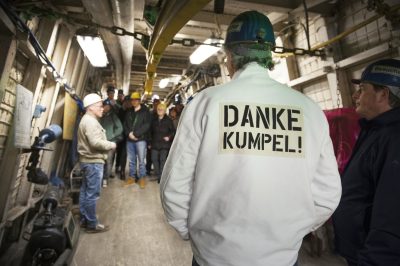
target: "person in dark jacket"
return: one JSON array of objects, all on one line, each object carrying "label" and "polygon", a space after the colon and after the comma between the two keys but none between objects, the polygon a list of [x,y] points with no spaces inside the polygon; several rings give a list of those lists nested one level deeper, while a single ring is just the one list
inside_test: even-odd
[{"label": "person in dark jacket", "polygon": [[[104,109],[102,118],[100,119],[100,123],[106,132],[106,136],[108,141],[115,142],[118,148],[118,143],[121,142],[124,137],[123,134],[123,126],[120,120],[114,110],[111,104],[111,102],[108,98],[103,101],[103,107]],[[116,150],[110,150],[108,153],[106,163],[104,170],[103,181],[102,183],[103,187],[107,187],[109,178],[112,177],[112,169],[114,161]]]},{"label": "person in dark jacket", "polygon": [[115,111],[117,114],[121,106],[114,98],[115,96],[115,87],[113,86],[108,86],[107,91],[107,98],[110,102],[110,104],[114,112]]},{"label": "person in dark jacket", "polygon": [[351,157],[342,177],[342,196],[339,206],[333,216],[336,246],[338,251],[347,261],[350,266],[379,265],[400,265],[400,61],[393,59],[384,59],[371,64],[364,70],[360,79],[352,80],[354,84],[359,84],[360,89],[353,95],[356,105],[356,111],[362,118],[360,122],[361,130]]},{"label": "person in dark jacket", "polygon": [[[150,174],[152,166],[152,161],[151,156],[152,158],[151,145],[151,141],[149,140],[147,148],[146,165],[146,170],[148,174]],[[157,107],[160,102],[161,101],[157,98],[154,98],[153,101],[153,108],[151,112],[151,123],[158,118],[157,111]],[[150,135],[149,137],[151,137]]]},{"label": "person in dark jacket", "polygon": [[[146,168],[145,163],[147,142],[146,140],[149,132],[151,121],[151,116],[147,107],[140,102],[140,93],[134,91],[131,95],[131,100],[132,108],[128,110],[124,122],[124,132],[127,138],[127,152],[129,160],[129,177],[126,181],[126,185],[134,184],[137,178],[140,188],[145,188],[145,184]],[[139,163],[139,173],[136,175],[136,159]]]},{"label": "person in dark jacket", "polygon": [[123,105],[123,103],[125,99],[125,97],[124,93],[122,89],[119,89],[117,94],[117,98],[116,102],[121,108]]},{"label": "person in dark jacket", "polygon": [[166,105],[163,103],[159,103],[157,106],[157,117],[152,121],[151,132],[151,159],[154,166],[155,173],[159,184],[160,179],[163,169],[169,150],[171,146],[172,139],[175,131],[174,126],[172,121],[166,114]]},{"label": "person in dark jacket", "polygon": [[[116,157],[116,163],[115,170],[116,168],[116,173],[118,173],[121,180],[125,180],[126,166],[127,159],[126,140],[127,139],[124,135],[124,138],[118,144],[117,142]],[[118,100],[116,101],[120,102],[122,107],[119,110],[118,114],[119,120],[123,122],[125,119],[126,114],[131,107],[130,98],[130,96],[124,96],[122,90],[119,90],[118,96]],[[125,98],[121,101],[120,99],[121,95]]]},{"label": "person in dark jacket", "polygon": [[169,114],[170,117],[173,122],[173,123],[175,130],[177,129],[178,125],[179,119],[176,108],[174,107],[170,109]]}]

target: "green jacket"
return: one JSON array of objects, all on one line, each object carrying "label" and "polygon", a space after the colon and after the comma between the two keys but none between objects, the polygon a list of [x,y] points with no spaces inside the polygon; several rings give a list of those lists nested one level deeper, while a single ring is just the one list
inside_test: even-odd
[{"label": "green jacket", "polygon": [[100,123],[104,129],[105,129],[106,133],[107,140],[114,142],[118,142],[122,140],[123,136],[123,126],[118,116],[114,111],[107,112],[109,113],[104,114],[102,118],[100,119]]}]

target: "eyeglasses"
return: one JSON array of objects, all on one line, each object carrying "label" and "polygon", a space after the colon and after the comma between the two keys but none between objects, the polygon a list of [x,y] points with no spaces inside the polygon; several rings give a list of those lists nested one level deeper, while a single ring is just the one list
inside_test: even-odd
[{"label": "eyeglasses", "polygon": [[99,105],[93,105],[93,107],[100,108],[104,108],[103,104]]}]

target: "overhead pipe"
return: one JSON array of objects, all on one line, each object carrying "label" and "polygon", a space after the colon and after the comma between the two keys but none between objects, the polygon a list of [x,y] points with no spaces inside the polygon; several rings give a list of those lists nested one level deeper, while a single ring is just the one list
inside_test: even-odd
[{"label": "overhead pipe", "polygon": [[212,0],[170,0],[163,5],[161,11],[154,27],[154,30],[151,38],[147,56],[148,58],[148,62],[146,67],[147,75],[145,86],[145,95],[151,95],[152,89],[157,67],[161,59],[163,53],[177,32],[197,13]]},{"label": "overhead pipe", "polygon": [[[327,41],[319,44],[311,48],[311,50],[317,50],[333,43],[342,39],[348,35],[363,27],[385,15],[383,14],[378,14],[360,23],[341,33]],[[391,7],[390,12],[395,12],[400,9],[400,4]]]},{"label": "overhead pipe", "polygon": [[[108,30],[100,28],[99,31],[111,55],[114,62],[116,73],[116,85],[121,88],[123,87],[122,58],[120,45],[117,36],[113,34]],[[81,0],[86,10],[93,16],[94,22],[105,26],[110,27],[114,26],[113,16],[111,12],[111,8],[109,4],[108,0],[100,0],[96,1],[88,0]]]},{"label": "overhead pipe", "polygon": [[[134,32],[134,21],[133,17],[134,13],[134,0],[112,0],[112,5],[114,17],[114,25],[125,29],[130,32]],[[122,86],[118,88],[124,89],[124,94],[128,94],[129,90],[131,69],[133,53],[134,42],[134,38],[130,36],[118,36],[119,41],[121,49],[122,61],[123,68],[122,69]]]},{"label": "overhead pipe", "polygon": [[[345,31],[326,41],[318,44],[310,48],[313,52],[314,51],[325,47],[342,39],[350,34],[380,18],[384,16],[384,14],[378,14],[374,16],[373,16],[366,20],[352,27]],[[400,4],[392,7],[391,6],[390,13],[395,12],[400,9]],[[285,57],[292,56],[295,54],[291,53],[286,53],[278,55],[280,57]]]}]

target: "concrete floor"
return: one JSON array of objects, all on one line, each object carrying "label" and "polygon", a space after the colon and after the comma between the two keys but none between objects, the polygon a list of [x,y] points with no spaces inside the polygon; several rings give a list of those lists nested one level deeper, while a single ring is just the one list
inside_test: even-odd
[{"label": "concrete floor", "polygon": [[[124,266],[187,266],[191,265],[192,255],[190,243],[180,239],[177,234],[165,221],[159,197],[159,185],[154,181],[148,182],[146,188],[142,190],[135,184],[125,188],[119,178],[110,179],[109,186],[102,191],[97,210],[100,222],[111,226],[110,231],[99,234],[88,234],[83,231],[81,232],[78,247],[72,262],[73,266]],[[309,256],[307,243],[304,243],[299,258],[299,265],[304,266],[343,266],[347,265],[342,259],[325,251],[319,259]]]}]

